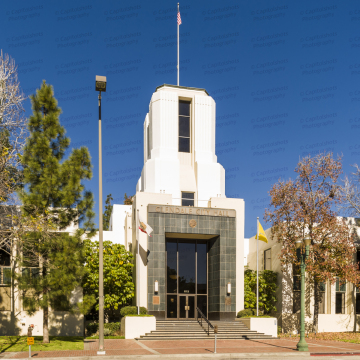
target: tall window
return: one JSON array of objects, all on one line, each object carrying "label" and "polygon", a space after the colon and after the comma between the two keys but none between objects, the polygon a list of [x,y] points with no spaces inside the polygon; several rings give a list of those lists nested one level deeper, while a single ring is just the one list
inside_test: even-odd
[{"label": "tall window", "polygon": [[360,314],[360,291],[358,287],[356,287],[356,314]]},{"label": "tall window", "polygon": [[346,282],[341,280],[338,276],[336,279],[336,296],[335,313],[338,314],[345,314],[345,298],[346,286]]},{"label": "tall window", "polygon": [[10,253],[10,247],[5,249],[0,249],[0,310],[7,311],[11,311],[11,294],[10,290],[11,280],[11,261],[9,251]]},{"label": "tall window", "polygon": [[[356,314],[360,314],[360,291],[358,287],[356,287]],[[360,270],[360,250],[358,247],[357,252],[356,258],[357,266],[358,270]]]},{"label": "tall window", "polygon": [[319,314],[325,314],[325,300],[326,286],[325,282],[320,282],[320,299],[319,310]]},{"label": "tall window", "polygon": [[186,192],[182,192],[181,194],[182,199],[181,200],[181,205],[184,206],[194,206],[194,193]]},{"label": "tall window", "polygon": [[293,313],[297,313],[300,309],[301,305],[301,269],[299,265],[293,265]]},{"label": "tall window", "polygon": [[189,153],[190,151],[190,102],[188,101],[179,100],[179,152],[184,152]]},{"label": "tall window", "polygon": [[264,251],[264,270],[271,270],[271,249],[268,249]]}]

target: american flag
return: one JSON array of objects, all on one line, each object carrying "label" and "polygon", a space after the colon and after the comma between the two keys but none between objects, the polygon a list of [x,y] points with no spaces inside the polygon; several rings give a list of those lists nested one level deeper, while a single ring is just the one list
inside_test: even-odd
[{"label": "american flag", "polygon": [[180,25],[182,24],[180,15],[180,11],[178,11],[177,16],[177,24]]}]

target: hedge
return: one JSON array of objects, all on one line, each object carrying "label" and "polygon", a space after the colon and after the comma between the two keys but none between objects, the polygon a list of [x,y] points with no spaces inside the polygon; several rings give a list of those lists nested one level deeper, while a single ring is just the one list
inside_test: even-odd
[{"label": "hedge", "polygon": [[[120,331],[121,325],[122,324],[118,322],[116,323],[104,323],[104,329],[107,329],[107,335],[114,336],[116,332]],[[93,322],[86,325],[86,336],[91,336],[98,333],[99,328],[99,324],[97,322]]]},{"label": "hedge", "polygon": [[[135,306],[125,306],[127,307],[123,307],[120,311],[120,315],[123,317],[129,315],[137,315],[137,307]],[[144,307],[140,307],[140,315],[146,315],[147,313],[147,309]]]}]

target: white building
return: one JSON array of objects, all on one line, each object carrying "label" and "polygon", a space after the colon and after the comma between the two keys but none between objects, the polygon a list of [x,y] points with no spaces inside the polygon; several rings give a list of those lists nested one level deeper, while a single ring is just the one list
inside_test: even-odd
[{"label": "white building", "polygon": [[[196,306],[210,319],[234,319],[237,311],[244,308],[244,200],[225,197],[225,170],[217,161],[215,150],[216,109],[215,102],[204,89],[167,85],[161,85],[152,95],[144,123],[144,166],[138,183],[132,205],[114,205],[110,223],[110,231],[104,233],[104,240],[112,240],[123,244],[136,255],[138,239],[140,259],[134,269],[134,279],[140,279],[137,285],[136,302],[160,319],[173,319],[195,318]],[[151,237],[137,230],[137,219],[138,215],[154,230]],[[159,289],[155,292],[155,281]]]},{"label": "white building", "polygon": [[[23,294],[11,280],[11,271],[20,272],[21,270],[13,259],[10,255],[11,251],[16,252],[15,248],[8,247],[2,243],[2,248],[0,248],[0,336],[18,335],[23,336],[27,335],[28,327],[33,326],[33,336],[43,336],[43,312],[41,309],[37,311],[31,316],[29,316],[23,302]],[[57,308],[49,307],[49,319],[48,323],[50,336],[83,336],[84,332],[84,316],[79,313],[74,313]],[[12,222],[13,217],[20,216],[20,212],[19,207],[3,205],[0,208],[0,229],[4,232],[14,225]],[[70,299],[70,304],[76,304],[82,301],[83,293],[81,287],[74,290]],[[62,231],[74,234],[79,227],[76,225],[72,224]],[[39,268],[27,268],[33,274],[39,273]]]},{"label": "white building", "polygon": [[[278,319],[278,323],[282,328],[285,333],[296,333],[300,327],[300,274],[293,271],[291,267],[285,272],[282,271],[281,264],[278,256],[281,250],[281,245],[276,239],[271,236],[271,227],[265,231],[269,243],[259,241],[259,271],[266,270],[271,270],[277,273],[278,286],[276,294],[277,300],[277,310],[276,315]],[[338,278],[335,284],[328,282],[321,284],[321,293],[322,301],[319,307],[318,327],[316,332],[338,332],[360,330],[360,292],[357,291],[353,284],[349,283],[342,284]],[[312,326],[314,310],[314,296],[312,287],[307,285],[305,295],[305,314],[306,330],[313,331]],[[256,270],[256,241],[254,236],[249,241],[249,247],[248,264],[250,269]],[[354,261],[360,262],[360,249],[358,249],[357,255]],[[359,223],[352,218],[348,218],[350,225]],[[360,234],[360,228],[356,227],[358,234]]]}]

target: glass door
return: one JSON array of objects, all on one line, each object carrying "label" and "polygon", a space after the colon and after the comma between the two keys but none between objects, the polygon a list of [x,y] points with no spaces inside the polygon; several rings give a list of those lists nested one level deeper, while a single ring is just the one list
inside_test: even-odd
[{"label": "glass door", "polygon": [[182,319],[194,319],[195,317],[195,296],[193,295],[179,295],[179,318]]},{"label": "glass door", "polygon": [[207,316],[207,242],[199,240],[189,240],[169,239],[166,243],[166,318],[171,319],[194,319],[196,315],[196,306],[200,308],[204,315]]}]

